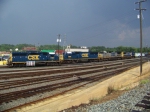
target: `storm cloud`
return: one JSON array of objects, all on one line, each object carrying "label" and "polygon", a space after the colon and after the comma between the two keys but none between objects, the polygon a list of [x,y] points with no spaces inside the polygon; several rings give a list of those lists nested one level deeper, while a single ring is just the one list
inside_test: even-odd
[{"label": "storm cloud", "polygon": [[[139,29],[139,19],[137,19],[137,15],[139,12],[133,9],[138,8],[137,4],[133,3],[139,0],[130,1],[124,0],[80,0],[9,0],[5,3],[4,0],[1,0],[0,3],[0,44],[20,44],[24,43],[37,45],[39,43],[40,45],[49,44],[57,44],[56,40],[59,33],[61,36],[62,42],[59,44],[63,45],[65,37],[66,44],[70,44],[78,46],[97,46],[116,47],[121,45],[128,46],[139,47],[140,30]],[[149,34],[150,36],[150,22],[149,7],[150,1],[147,1],[141,4],[143,8],[147,8],[147,10],[142,13],[144,18],[143,21],[143,44],[150,44],[145,42],[150,42]]]}]

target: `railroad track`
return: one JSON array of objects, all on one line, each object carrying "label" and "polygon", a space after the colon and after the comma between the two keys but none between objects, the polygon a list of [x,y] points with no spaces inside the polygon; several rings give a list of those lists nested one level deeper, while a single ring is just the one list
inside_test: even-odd
[{"label": "railroad track", "polygon": [[149,112],[150,110],[150,93],[147,93],[147,95],[143,97],[143,100],[137,103],[135,106],[136,109],[135,109],[130,112]]},{"label": "railroad track", "polygon": [[[62,68],[58,68],[50,69],[52,68],[44,69],[46,68],[39,70],[40,69],[36,70],[32,70],[34,71],[29,70],[21,71],[17,71],[2,73],[0,73],[0,77],[1,75],[0,79],[9,79],[23,77],[29,77],[36,76],[40,76],[44,74],[46,75],[46,74],[50,75],[49,74],[59,73],[64,72],[62,73],[67,72],[69,72],[79,70],[83,70],[95,68],[99,68],[108,67],[114,65],[114,66],[117,65],[121,65],[123,64],[119,62],[119,63],[110,64],[98,65],[90,66],[92,65],[84,65],[83,67],[81,66],[73,66],[67,67],[60,69]],[[20,74],[21,72],[21,76]]]},{"label": "railroad track", "polygon": [[[35,76],[32,78],[28,77],[30,78],[23,78],[20,80],[21,79],[13,80],[8,80],[1,82],[0,83],[0,90],[14,88],[24,86],[28,86],[33,84],[37,84],[40,83],[38,84],[49,82],[61,80],[74,77],[82,78],[82,75],[85,75],[90,73],[94,73],[101,72],[105,71],[109,69],[109,70],[118,68],[119,67],[123,65],[119,64],[119,65],[117,64],[112,65],[116,67],[113,67],[109,65],[111,67],[105,67],[99,68],[99,66],[84,68],[82,66],[82,71],[81,68],[77,68],[74,70],[70,69],[72,70],[68,69],[63,72],[65,73],[61,73],[61,75],[57,73],[60,73],[60,71],[55,72],[55,75],[52,71],[53,74],[52,75],[48,75],[44,76],[46,75],[40,77],[38,76],[35,77]],[[130,66],[128,65],[130,64],[126,65],[126,66]]]},{"label": "railroad track", "polygon": [[[84,63],[80,63],[68,64],[64,64],[60,66],[42,66],[38,67],[40,66],[34,67],[21,67],[9,68],[6,66],[1,66],[0,69],[0,73],[12,72],[19,71],[25,71],[36,70],[51,69],[49,68],[53,69],[56,68],[54,69],[60,68],[64,68],[64,67],[68,68],[70,66],[78,66],[85,65],[83,66],[88,65],[86,66],[93,64],[93,65],[98,64],[99,65],[100,64],[104,65],[102,64],[109,64],[114,63],[114,61],[112,60],[110,61],[104,61],[98,62]],[[137,61],[141,59],[139,58],[134,58],[132,59],[119,60],[115,60],[115,62],[119,62],[125,63],[128,62],[133,61]],[[145,57],[143,57],[143,59],[148,59]]]},{"label": "railroad track", "polygon": [[[127,62],[124,62],[117,62],[113,64],[108,64],[108,63],[101,65],[96,64],[90,65],[80,66],[76,66],[65,68],[62,67],[59,69],[54,68],[49,70],[44,68],[44,71],[43,69],[34,71],[16,71],[9,73],[11,72],[4,72],[0,74],[1,78],[0,79],[0,108],[2,111],[10,109],[18,106],[21,105],[39,100],[41,100],[44,98],[50,97],[75,89],[79,88],[97,81],[101,81],[113,76],[130,68],[136,66],[140,63],[136,61],[132,61],[133,62],[131,63],[127,63],[131,62],[131,60]],[[11,106],[6,106],[6,105],[10,105]],[[21,102],[19,101],[22,100]]]}]

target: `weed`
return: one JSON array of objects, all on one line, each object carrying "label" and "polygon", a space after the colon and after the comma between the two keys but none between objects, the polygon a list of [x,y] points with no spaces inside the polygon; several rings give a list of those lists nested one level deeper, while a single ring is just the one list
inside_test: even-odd
[{"label": "weed", "polygon": [[113,86],[109,86],[107,92],[109,94],[110,94],[115,91],[115,88]]},{"label": "weed", "polygon": [[100,100],[102,98],[94,98],[90,99],[90,102],[96,102]]},{"label": "weed", "polygon": [[125,90],[130,90],[130,87],[126,87]]},{"label": "weed", "polygon": [[149,83],[150,81],[149,79],[145,79],[140,81],[140,85],[143,85]]}]

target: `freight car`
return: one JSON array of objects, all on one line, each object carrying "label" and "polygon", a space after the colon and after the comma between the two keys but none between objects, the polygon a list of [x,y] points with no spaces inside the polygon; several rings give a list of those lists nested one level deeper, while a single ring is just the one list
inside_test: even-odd
[{"label": "freight car", "polygon": [[98,52],[66,52],[60,55],[56,54],[52,54],[47,52],[30,51],[28,52],[13,52],[10,56],[10,57],[7,62],[7,64],[9,67],[22,66],[29,66],[46,65],[59,65],[63,63],[71,63],[88,62],[100,61],[109,60],[115,60],[119,59],[132,58],[133,56],[134,55],[130,53],[126,54],[125,55],[122,51],[120,54],[116,53]]}]

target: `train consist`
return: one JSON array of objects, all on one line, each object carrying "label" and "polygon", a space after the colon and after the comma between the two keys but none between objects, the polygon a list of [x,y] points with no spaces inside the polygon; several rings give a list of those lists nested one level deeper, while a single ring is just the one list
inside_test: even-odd
[{"label": "train consist", "polygon": [[30,51],[26,52],[12,52],[12,53],[7,61],[7,65],[10,67],[25,66],[29,66],[46,65],[59,65],[65,63],[71,63],[88,62],[100,61],[107,60],[114,60],[130,58],[136,57],[134,53],[128,53],[124,54],[123,52],[119,53],[120,54],[113,52],[114,53],[98,52],[66,52],[62,54],[53,54],[46,52],[33,51]]}]

